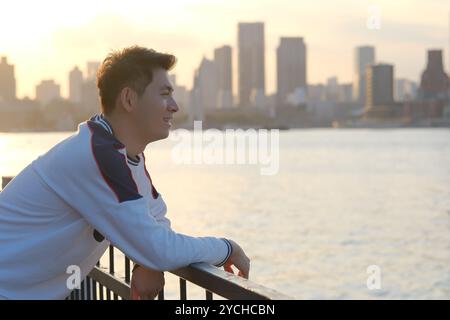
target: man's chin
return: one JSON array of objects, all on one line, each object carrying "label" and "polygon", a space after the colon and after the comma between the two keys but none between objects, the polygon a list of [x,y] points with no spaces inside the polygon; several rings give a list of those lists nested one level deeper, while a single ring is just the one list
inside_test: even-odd
[{"label": "man's chin", "polygon": [[170,132],[168,129],[166,132],[162,132],[162,133],[156,136],[156,134],[150,142],[154,142],[160,140],[162,140],[168,138]]}]

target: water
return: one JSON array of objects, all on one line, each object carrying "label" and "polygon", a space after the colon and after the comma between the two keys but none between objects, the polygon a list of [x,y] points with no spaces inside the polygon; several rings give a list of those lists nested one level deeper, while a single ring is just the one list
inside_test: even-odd
[{"label": "water", "polygon": [[[166,140],[152,144],[146,149],[147,167],[158,190],[165,198],[174,229],[184,234],[226,236],[239,242],[252,260],[250,280],[300,299],[425,299],[450,298],[450,129],[343,130],[319,129],[315,130],[294,130],[280,132],[280,166],[278,174],[271,176],[260,175],[260,167],[252,165],[175,165],[171,159],[171,152],[174,142]],[[0,134],[0,175],[14,175],[35,158],[72,133]],[[368,290],[366,283],[369,276],[366,271],[369,265],[377,265],[381,271],[381,290]],[[177,291],[176,279],[169,276],[166,296],[176,299]],[[193,295],[205,296],[200,292]]]}]

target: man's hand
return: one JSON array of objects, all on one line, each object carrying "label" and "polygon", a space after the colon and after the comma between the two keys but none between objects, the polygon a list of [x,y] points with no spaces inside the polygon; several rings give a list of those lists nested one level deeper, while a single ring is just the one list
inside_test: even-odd
[{"label": "man's hand", "polygon": [[233,264],[239,271],[237,275],[249,279],[250,265],[250,259],[246,255],[241,247],[237,243],[232,240],[228,240],[232,246],[233,250],[232,254],[229,258],[224,265],[224,270],[234,274],[232,267]]},{"label": "man's hand", "polygon": [[142,266],[139,266],[134,269],[132,276],[131,285],[131,300],[153,300],[163,288],[165,283],[164,276],[163,272],[150,269],[146,268]]}]

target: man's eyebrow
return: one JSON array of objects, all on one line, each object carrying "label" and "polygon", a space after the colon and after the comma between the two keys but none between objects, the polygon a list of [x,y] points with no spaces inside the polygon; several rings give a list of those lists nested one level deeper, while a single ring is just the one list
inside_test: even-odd
[{"label": "man's eyebrow", "polygon": [[171,92],[175,91],[174,90],[172,86],[168,85],[165,85],[161,87],[161,90],[167,90]]}]

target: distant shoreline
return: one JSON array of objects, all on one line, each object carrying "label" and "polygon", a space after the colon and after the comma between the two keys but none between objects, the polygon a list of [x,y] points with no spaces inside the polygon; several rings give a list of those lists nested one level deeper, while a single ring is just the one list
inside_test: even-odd
[{"label": "distant shoreline", "polygon": [[[235,130],[239,129],[246,130],[251,129],[260,130],[260,129],[285,131],[304,130],[327,129],[336,130],[359,129],[365,130],[368,129],[380,130],[407,129],[450,129],[450,125],[434,126],[423,126],[419,125],[411,126],[357,126],[345,125],[337,127],[329,126],[294,127],[290,128],[282,127],[250,127],[216,128],[204,128],[204,130],[215,129],[221,131],[225,131],[230,129]],[[9,131],[0,131],[0,134],[29,133],[73,133],[77,130],[11,130]],[[174,131],[178,129],[182,129],[190,131],[195,131],[191,128],[183,128],[181,127],[170,130]]]}]

